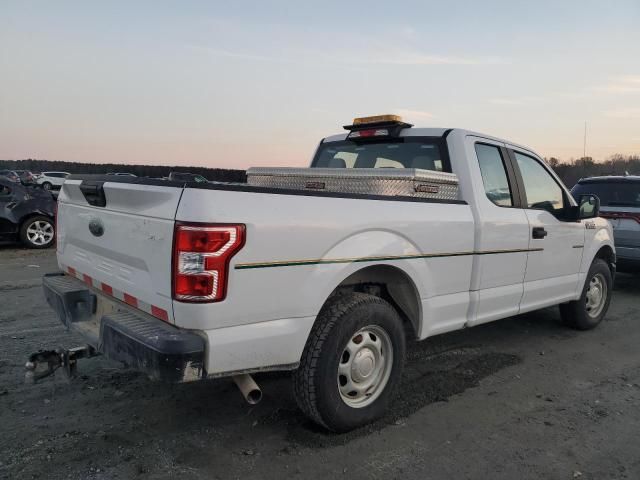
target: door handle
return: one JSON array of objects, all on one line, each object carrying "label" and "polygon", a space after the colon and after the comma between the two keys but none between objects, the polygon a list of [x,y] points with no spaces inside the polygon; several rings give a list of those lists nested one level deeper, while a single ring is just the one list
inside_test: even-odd
[{"label": "door handle", "polygon": [[543,239],[547,236],[548,232],[546,231],[544,227],[533,227],[532,230],[532,238],[535,239]]}]

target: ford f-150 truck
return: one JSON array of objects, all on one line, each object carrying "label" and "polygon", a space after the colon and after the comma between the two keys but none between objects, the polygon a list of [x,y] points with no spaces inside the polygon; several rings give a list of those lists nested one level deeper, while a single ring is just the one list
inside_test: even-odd
[{"label": "ford f-150 truck", "polygon": [[57,259],[61,271],[44,277],[45,296],[64,324],[84,336],[88,346],[47,356],[42,352],[32,355],[27,366],[37,378],[60,366],[72,372],[78,358],[99,353],[145,372],[153,379],[184,382],[232,375],[251,402],[260,395],[249,374],[272,370],[292,370],[294,390],[300,408],[313,420],[331,431],[347,431],[380,417],[390,402],[402,373],[407,342],[559,304],[564,322],[577,329],[590,329],[601,323],[610,303],[616,261],[610,223],[598,217],[598,198],[588,194],[576,200],[544,161],[530,149],[498,138],[461,129],[415,128],[393,115],[356,119],[346,132],[321,140],[309,169],[249,169],[249,184],[178,182],[140,178],[72,175],[64,183],[58,201]]}]

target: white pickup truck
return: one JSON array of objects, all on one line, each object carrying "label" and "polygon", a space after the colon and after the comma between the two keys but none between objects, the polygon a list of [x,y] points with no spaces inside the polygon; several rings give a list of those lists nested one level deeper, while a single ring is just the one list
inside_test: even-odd
[{"label": "white pickup truck", "polygon": [[378,418],[389,404],[402,373],[407,342],[559,304],[563,319],[572,327],[589,330],[601,322],[609,306],[615,269],[615,253],[610,224],[598,217],[599,199],[589,194],[576,201],[546,163],[530,149],[497,138],[460,129],[414,128],[391,115],[358,119],[344,133],[322,139],[309,169],[249,170],[250,184],[186,183],[132,177],[72,176],[65,181],[58,200],[57,256],[61,272],[44,276],[44,292],[63,323],[86,338],[87,348],[57,353],[59,360],[34,353],[27,366],[34,372],[42,362],[72,371],[78,358],[99,353],[145,372],[152,378],[177,383],[232,375],[251,402],[260,395],[248,373],[292,369],[295,395],[301,409],[315,422],[333,431],[346,431]]}]

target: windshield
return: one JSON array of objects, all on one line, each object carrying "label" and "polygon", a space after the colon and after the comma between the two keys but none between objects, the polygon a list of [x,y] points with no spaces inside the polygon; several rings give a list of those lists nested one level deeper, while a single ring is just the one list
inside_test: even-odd
[{"label": "windshield", "polygon": [[429,139],[417,137],[405,137],[375,142],[359,143],[347,140],[343,141],[329,142],[321,144],[312,163],[312,168],[414,168],[438,171],[449,171],[448,162],[443,158],[440,143],[442,139]]},{"label": "windshield", "polygon": [[640,182],[610,182],[604,183],[586,182],[581,184],[577,184],[572,190],[573,197],[577,197],[584,194],[595,194],[600,200],[602,206],[617,207],[640,207]]}]

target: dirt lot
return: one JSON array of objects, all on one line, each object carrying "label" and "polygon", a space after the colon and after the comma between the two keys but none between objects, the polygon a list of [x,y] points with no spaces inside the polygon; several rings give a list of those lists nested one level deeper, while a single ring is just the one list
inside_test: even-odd
[{"label": "dirt lot", "polygon": [[64,330],[43,299],[39,276],[56,268],[53,251],[34,252],[0,246],[0,477],[15,479],[42,478],[178,478],[185,479],[239,478],[462,479],[640,479],[640,276],[619,275],[608,321],[592,332],[578,333],[563,327],[554,308],[427,340],[410,348],[407,372],[397,401],[387,417],[375,425],[346,435],[330,435],[316,429],[297,411],[286,374],[257,376],[266,398],[256,407],[247,406],[231,381],[222,380],[174,386],[151,383],[145,377],[98,357],[80,363],[81,377],[67,384],[60,375],[35,386],[23,385],[23,364],[28,354],[39,349],[80,344],[80,340]]}]

